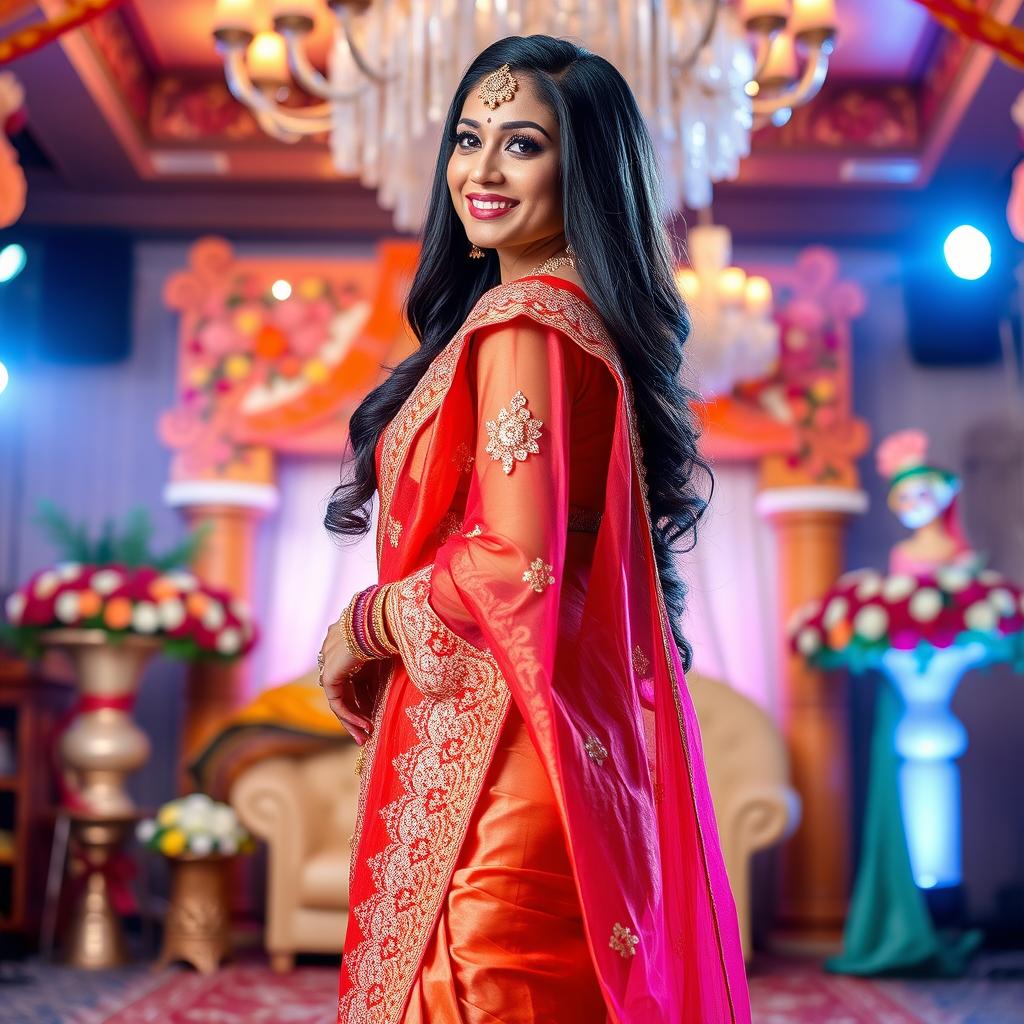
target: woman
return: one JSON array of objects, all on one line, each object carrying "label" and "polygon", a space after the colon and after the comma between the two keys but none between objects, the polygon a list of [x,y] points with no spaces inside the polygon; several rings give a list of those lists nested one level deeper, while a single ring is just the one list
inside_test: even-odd
[{"label": "woman", "polygon": [[702,470],[680,369],[689,320],[674,283],[668,241],[661,224],[654,154],[640,111],[624,80],[608,62],[564,40],[535,36],[503,39],[482,52],[466,72],[448,112],[407,316],[421,346],[366,398],[350,420],[355,474],[333,494],[325,525],[341,535],[367,532],[372,493],[379,488],[377,544],[380,583],[355,596],[322,645],[322,677],[332,709],[363,749],[358,816],[349,877],[351,912],[341,969],[338,1021],[380,1024],[526,1024],[530,1022],[748,1022],[748,999],[733,904],[719,848],[695,719],[682,674],[690,653],[678,629],[683,594],[669,546],[690,533],[704,507],[692,480]]}]

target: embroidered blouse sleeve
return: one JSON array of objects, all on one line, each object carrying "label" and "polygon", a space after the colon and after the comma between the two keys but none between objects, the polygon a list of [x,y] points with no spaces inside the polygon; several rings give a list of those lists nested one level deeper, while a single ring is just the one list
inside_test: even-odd
[{"label": "embroidered blouse sleeve", "polygon": [[580,367],[576,346],[558,332],[524,319],[476,332],[470,353],[470,380],[475,382],[476,413],[474,458],[462,529],[442,544],[429,571],[430,583],[426,609],[403,607],[403,587],[389,603],[388,625],[408,667],[414,644],[427,638],[410,636],[409,624],[435,615],[445,627],[478,649],[490,649],[501,663],[515,646],[521,658],[528,655],[533,637],[553,636],[557,626],[559,587],[565,556],[568,505],[570,412]]}]

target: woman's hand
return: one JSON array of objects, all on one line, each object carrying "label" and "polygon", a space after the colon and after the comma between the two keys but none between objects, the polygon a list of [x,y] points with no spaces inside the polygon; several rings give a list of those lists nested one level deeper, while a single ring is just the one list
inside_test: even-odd
[{"label": "woman's hand", "polygon": [[370,720],[359,710],[351,674],[364,663],[347,645],[340,622],[336,622],[329,628],[318,658],[320,669],[320,682],[324,689],[331,710],[360,747],[365,743],[371,728]]}]

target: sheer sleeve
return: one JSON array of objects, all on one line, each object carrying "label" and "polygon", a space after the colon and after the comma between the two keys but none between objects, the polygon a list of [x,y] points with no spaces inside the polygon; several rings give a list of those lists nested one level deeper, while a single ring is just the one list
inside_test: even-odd
[{"label": "sheer sleeve", "polygon": [[[469,377],[475,393],[475,449],[462,529],[442,544],[430,568],[425,612],[476,648],[492,651],[502,663],[513,640],[532,648],[532,640],[553,635],[557,625],[559,588],[565,557],[568,506],[570,411],[580,368],[574,344],[557,332],[525,319],[478,331],[471,343]],[[401,597],[389,604],[388,629],[395,638],[404,660],[415,657],[414,643],[424,643],[424,635],[410,636],[409,623],[423,621],[403,611]]]}]

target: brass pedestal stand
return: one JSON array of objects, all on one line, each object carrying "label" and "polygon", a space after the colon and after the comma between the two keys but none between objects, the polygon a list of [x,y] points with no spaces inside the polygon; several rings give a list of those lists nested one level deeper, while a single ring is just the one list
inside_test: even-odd
[{"label": "brass pedestal stand", "polygon": [[170,905],[166,918],[162,952],[153,969],[160,969],[177,960],[185,960],[204,974],[214,973],[223,958],[230,953],[230,914],[228,896],[228,863],[234,855],[212,854],[207,856],[185,855],[169,857],[172,875]]},{"label": "brass pedestal stand", "polygon": [[81,889],[72,912],[70,927],[64,941],[63,961],[72,966],[87,969],[100,969],[123,965],[130,960],[125,944],[120,919],[111,902],[109,871],[115,855],[125,839],[132,831],[141,813],[133,811],[120,815],[93,815],[77,812],[69,814],[71,849],[79,851],[82,859]]}]

